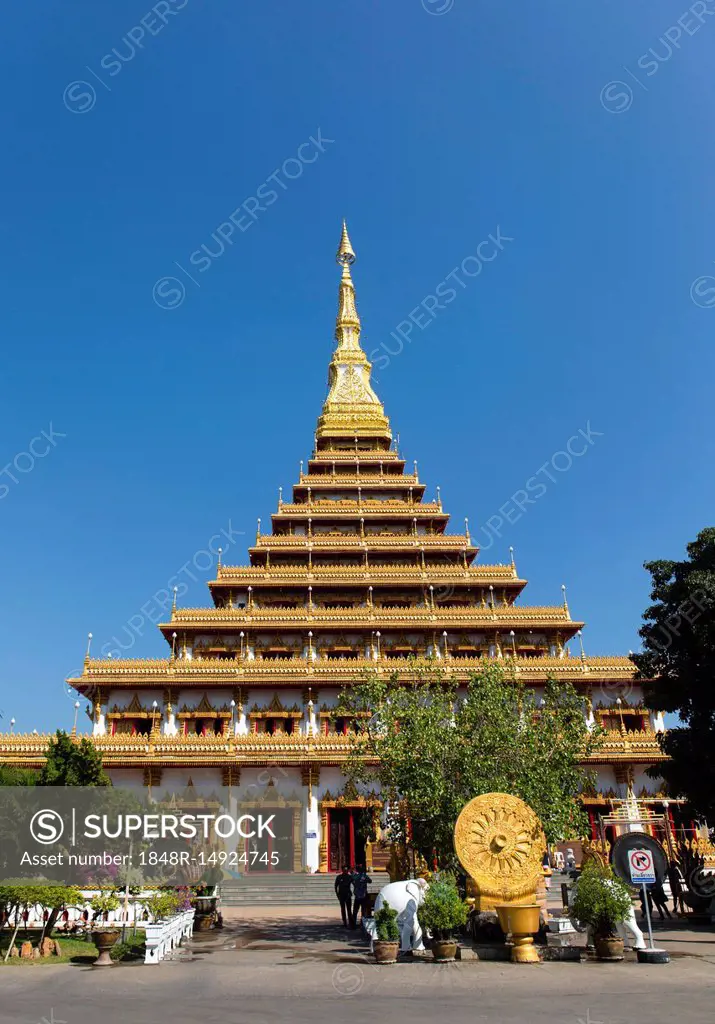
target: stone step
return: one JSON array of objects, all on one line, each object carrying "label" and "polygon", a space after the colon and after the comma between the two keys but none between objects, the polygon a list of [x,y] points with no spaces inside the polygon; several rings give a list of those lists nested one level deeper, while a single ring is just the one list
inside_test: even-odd
[{"label": "stone step", "polygon": [[[336,901],[334,888],[336,875],[332,874],[314,874],[276,875],[256,873],[247,875],[237,879],[225,880],[220,887],[221,903],[225,906],[256,906],[262,904],[308,906],[319,906],[334,905]],[[374,872],[371,876],[370,892],[377,892],[385,885],[389,883],[389,874],[382,872]]]}]

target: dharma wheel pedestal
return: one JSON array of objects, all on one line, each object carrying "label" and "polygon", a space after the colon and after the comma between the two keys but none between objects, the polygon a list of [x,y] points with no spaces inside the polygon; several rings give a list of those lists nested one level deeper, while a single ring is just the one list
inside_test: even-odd
[{"label": "dharma wheel pedestal", "polygon": [[539,819],[530,807],[518,798],[508,794],[491,793],[472,799],[462,810],[455,825],[454,838],[455,851],[468,876],[467,892],[477,912],[496,912],[502,932],[512,935],[512,961],[521,963],[538,962],[539,956],[533,941],[533,934],[538,932],[541,908],[536,901],[536,892],[543,879],[542,862],[546,841]]}]

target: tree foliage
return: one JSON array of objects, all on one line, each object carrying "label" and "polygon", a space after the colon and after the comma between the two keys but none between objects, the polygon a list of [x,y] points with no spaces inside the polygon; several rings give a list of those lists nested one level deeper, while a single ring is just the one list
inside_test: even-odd
[{"label": "tree foliage", "polygon": [[65,907],[75,907],[85,902],[82,893],[77,887],[72,886],[45,884],[28,884],[20,878],[15,884],[12,879],[0,887],[0,909],[11,923],[14,915],[14,929],[3,960],[7,962],[21,924],[23,912],[33,906],[38,905],[49,914],[41,932],[40,943],[52,930],[60,911]]},{"label": "tree foliage", "polygon": [[681,561],[663,560],[644,563],[652,578],[651,605],[646,609],[640,634],[644,653],[634,656],[644,687],[646,702],[651,709],[679,714],[680,724],[660,736],[661,747],[671,760],[652,769],[650,775],[663,776],[673,796],[686,796],[696,812],[708,816],[715,815],[715,761],[712,754],[715,747],[715,582],[715,527],[704,529],[687,548],[687,558]]},{"label": "tree foliage", "polygon": [[441,866],[454,865],[453,828],[463,806],[473,797],[497,790],[522,797],[540,817],[549,841],[582,834],[585,822],[578,795],[589,778],[580,761],[598,745],[600,730],[587,731],[585,703],[572,686],[548,682],[540,697],[498,667],[491,666],[471,677],[465,688],[434,670],[417,676],[416,681],[401,681],[397,674],[386,682],[374,675],[342,693],[340,713],[355,717],[358,730],[345,771],[353,783],[379,782],[382,796],[388,800],[388,837],[413,848],[430,862],[435,851]]},{"label": "tree foliage", "polygon": [[37,784],[39,773],[32,769],[24,768],[9,764],[0,765],[0,786],[7,787],[33,786]]},{"label": "tree foliage", "polygon": [[79,740],[70,736],[64,731],[58,730],[54,739],[50,742],[46,754],[46,761],[39,778],[39,784],[45,786],[108,786],[112,784],[103,770],[101,756],[87,736]]}]

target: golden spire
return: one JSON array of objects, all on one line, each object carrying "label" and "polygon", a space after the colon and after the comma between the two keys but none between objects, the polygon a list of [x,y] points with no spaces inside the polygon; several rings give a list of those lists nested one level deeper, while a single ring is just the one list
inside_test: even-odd
[{"label": "golden spire", "polygon": [[390,442],[391,434],[382,404],[372,388],[370,379],[371,365],[360,345],[361,326],[355,302],[355,289],[349,268],[356,258],[348,234],[344,221],[336,260],[342,266],[335,337],[337,343],[329,369],[329,390],[318,425],[316,440],[368,437]]},{"label": "golden spire", "polygon": [[340,244],[336,256],[336,260],[343,268],[339,289],[339,298],[335,337],[338,350],[360,350],[359,341],[361,325],[355,302],[355,290],[350,271],[350,265],[355,262],[356,257],[348,236],[346,223],[344,220]]}]

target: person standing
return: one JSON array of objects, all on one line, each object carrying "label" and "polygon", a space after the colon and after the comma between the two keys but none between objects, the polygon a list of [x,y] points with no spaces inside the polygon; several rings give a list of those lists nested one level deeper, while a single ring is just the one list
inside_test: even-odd
[{"label": "person standing", "polygon": [[354,927],[351,898],[353,877],[346,864],[344,865],[341,872],[337,875],[335,882],[335,889],[336,895],[340,903],[343,925],[350,928]]},{"label": "person standing", "polygon": [[354,902],[352,915],[353,927],[356,927],[358,910],[361,912],[361,921],[364,921],[366,915],[366,906],[368,899],[368,886],[372,880],[366,872],[364,865],[358,865],[357,870],[352,877],[354,898]]},{"label": "person standing", "polygon": [[675,861],[670,861],[668,867],[668,879],[669,879],[675,914],[678,914],[679,903],[680,905],[680,913],[686,913],[684,898],[684,888],[682,876],[679,867]]},{"label": "person standing", "polygon": [[652,901],[658,911],[660,920],[664,920],[664,911],[668,918],[672,917],[667,905],[667,898],[661,881],[657,880],[650,888],[650,893],[652,897]]}]

